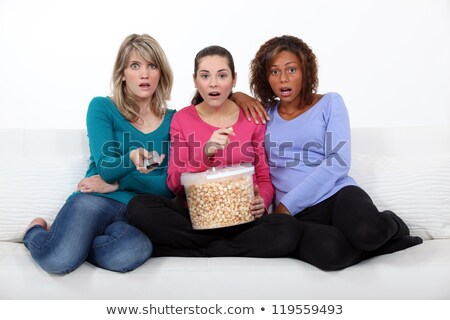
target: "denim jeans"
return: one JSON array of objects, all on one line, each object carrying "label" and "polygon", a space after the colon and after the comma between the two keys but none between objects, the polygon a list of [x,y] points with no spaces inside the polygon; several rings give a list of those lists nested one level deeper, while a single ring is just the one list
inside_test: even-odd
[{"label": "denim jeans", "polygon": [[124,272],[133,270],[150,258],[153,248],[152,244],[145,234],[127,222],[127,206],[117,201],[92,194],[82,193],[71,196],[59,212],[49,230],[45,230],[39,225],[34,226],[28,230],[24,236],[23,241],[34,259],[44,270],[50,273],[68,273],[76,269],[86,260],[99,267],[113,271]]}]

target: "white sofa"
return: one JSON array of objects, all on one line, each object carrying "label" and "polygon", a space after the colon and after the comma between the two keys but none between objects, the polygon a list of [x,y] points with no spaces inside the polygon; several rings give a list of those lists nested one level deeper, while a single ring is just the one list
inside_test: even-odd
[{"label": "white sofa", "polygon": [[272,259],[248,258],[179,258],[175,257],[153,258],[135,271],[123,274],[106,271],[85,263],[73,273],[63,276],[48,274],[38,267],[20,240],[32,217],[42,216],[51,221],[86,169],[88,154],[87,138],[84,130],[0,129],[0,273],[0,299],[235,299],[450,299],[450,127],[427,127],[353,129],[353,159],[351,174],[371,196],[380,209],[392,209],[408,223],[412,234],[422,236],[425,241],[420,245],[397,253],[376,257],[341,271],[325,272],[303,262],[288,258]]}]

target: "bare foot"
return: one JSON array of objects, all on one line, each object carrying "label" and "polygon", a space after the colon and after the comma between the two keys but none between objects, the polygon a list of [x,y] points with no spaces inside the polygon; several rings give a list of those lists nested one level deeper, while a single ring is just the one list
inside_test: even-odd
[{"label": "bare foot", "polygon": [[42,218],[38,218],[40,217],[33,219],[30,224],[29,223],[28,229],[36,225],[40,225],[41,226],[46,230],[48,230],[48,226],[46,221]]}]

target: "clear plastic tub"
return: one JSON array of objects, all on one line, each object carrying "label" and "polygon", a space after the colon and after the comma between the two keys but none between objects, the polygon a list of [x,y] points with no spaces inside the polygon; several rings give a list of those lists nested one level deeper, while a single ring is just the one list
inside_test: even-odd
[{"label": "clear plastic tub", "polygon": [[181,182],[185,189],[192,225],[194,229],[208,229],[226,227],[250,222],[254,220],[253,216],[250,212],[250,204],[254,197],[253,179],[254,167],[250,164],[242,164],[226,167],[214,168],[198,173],[183,173],[181,177]]}]

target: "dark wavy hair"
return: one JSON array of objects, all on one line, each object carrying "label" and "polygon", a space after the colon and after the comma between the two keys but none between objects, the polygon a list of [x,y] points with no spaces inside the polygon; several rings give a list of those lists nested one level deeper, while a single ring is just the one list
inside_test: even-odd
[{"label": "dark wavy hair", "polygon": [[[201,59],[208,56],[212,56],[216,55],[227,59],[229,68],[230,68],[233,79],[234,79],[236,74],[235,71],[235,67],[233,58],[230,52],[226,49],[220,46],[214,45],[213,46],[209,46],[205,48],[198,52],[195,58],[194,63],[194,75],[197,76],[198,69]],[[196,105],[204,101],[203,97],[199,94],[198,90],[197,90],[191,102],[192,104]],[[230,92],[230,96],[232,95]]]},{"label": "dark wavy hair", "polygon": [[301,69],[303,76],[303,80],[301,94],[304,105],[312,104],[313,98],[313,94],[317,92],[318,82],[318,69],[316,56],[308,45],[302,40],[296,37],[288,35],[284,35],[279,37],[275,37],[267,41],[260,47],[250,65],[250,89],[253,95],[266,106],[273,106],[276,98],[275,94],[271,88],[268,80],[270,69],[274,59],[280,52],[285,51],[291,52],[297,56],[301,64]]}]

